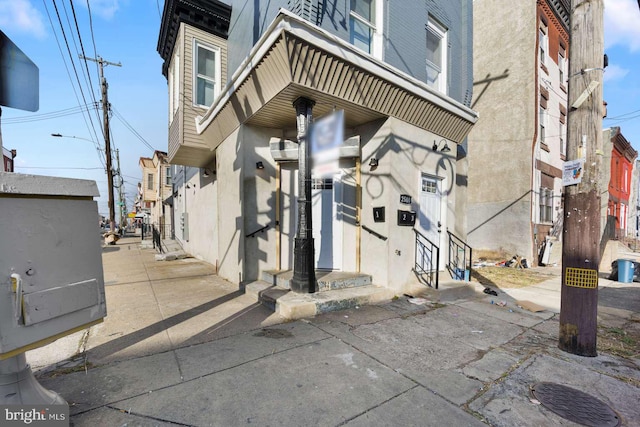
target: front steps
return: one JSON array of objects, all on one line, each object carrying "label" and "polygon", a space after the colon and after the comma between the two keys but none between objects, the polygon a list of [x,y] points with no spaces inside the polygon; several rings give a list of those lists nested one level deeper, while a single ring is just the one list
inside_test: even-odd
[{"label": "front steps", "polygon": [[258,302],[266,306],[281,316],[288,319],[298,319],[332,311],[354,308],[361,305],[368,305],[390,300],[395,294],[392,290],[371,284],[371,276],[356,273],[316,271],[316,278],[318,285],[318,292],[311,294],[301,294],[290,292],[290,282],[293,275],[292,271],[268,271],[263,273],[263,279],[246,284],[245,289],[246,293],[254,296]]},{"label": "front steps", "polygon": [[357,273],[339,272],[328,272],[316,271],[319,292],[311,294],[302,294],[290,292],[290,283],[293,273],[289,271],[265,271],[260,280],[245,284],[245,293],[254,296],[257,301],[269,308],[282,317],[289,319],[297,319],[314,316],[318,314],[380,303],[391,300],[394,296],[403,294],[425,298],[433,302],[445,303],[463,299],[475,298],[482,295],[482,288],[468,282],[451,280],[441,282],[438,290],[420,284],[408,285],[401,291],[378,286],[372,284],[371,276]]}]

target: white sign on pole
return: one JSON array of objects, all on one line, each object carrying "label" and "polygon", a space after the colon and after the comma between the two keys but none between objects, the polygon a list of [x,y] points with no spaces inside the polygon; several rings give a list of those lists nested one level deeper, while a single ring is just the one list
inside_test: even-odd
[{"label": "white sign on pole", "polygon": [[313,161],[313,171],[315,175],[321,176],[337,172],[339,167],[338,161],[340,154],[340,148],[344,142],[344,111],[341,110],[322,118],[313,123],[311,130],[311,153]]},{"label": "white sign on pole", "polygon": [[583,174],[585,159],[578,159],[564,162],[563,171],[563,186],[575,185],[581,182]]}]

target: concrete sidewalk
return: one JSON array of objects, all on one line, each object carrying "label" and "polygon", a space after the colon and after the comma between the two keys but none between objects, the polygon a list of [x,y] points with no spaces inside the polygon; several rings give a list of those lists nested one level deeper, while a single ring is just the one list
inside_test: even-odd
[{"label": "concrete sidewalk", "polygon": [[[138,239],[126,238],[103,250],[108,314],[105,323],[27,354],[43,385],[61,394],[69,402],[74,426],[130,425],[151,426],[191,425],[204,426],[262,425],[283,426],[315,425],[516,426],[578,425],[552,413],[531,396],[531,387],[538,382],[554,382],[582,390],[612,407],[626,426],[640,426],[640,361],[601,354],[594,359],[570,355],[557,349],[559,323],[553,306],[554,292],[559,303],[559,277],[555,289],[551,279],[529,290],[525,298],[550,309],[536,314],[518,308],[514,302],[524,296],[501,292],[497,297],[479,294],[477,298],[438,303],[413,304],[404,295],[386,304],[324,314],[315,318],[287,323],[259,305],[233,285],[215,276],[210,265],[193,259],[155,262],[153,250],[141,250]],[[626,307],[613,307],[625,322],[639,322],[637,301],[640,285],[610,286],[624,291]],[[506,300],[505,308],[494,302]]]}]

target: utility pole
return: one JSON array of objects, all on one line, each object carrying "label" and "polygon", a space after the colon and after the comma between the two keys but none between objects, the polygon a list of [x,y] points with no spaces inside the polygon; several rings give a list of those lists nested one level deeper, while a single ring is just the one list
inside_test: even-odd
[{"label": "utility pole", "polygon": [[604,65],[604,33],[603,24],[604,0],[571,0],[568,101],[569,106],[567,139],[568,159],[573,160],[584,159],[579,184],[565,186],[564,203],[564,220],[562,262],[562,276],[559,349],[573,354],[596,357],[598,285],[598,277],[600,257],[599,244],[601,236],[600,228],[600,178],[599,173],[603,155],[603,142],[602,127],[603,105],[602,88]]},{"label": "utility pole", "polygon": [[99,56],[96,58],[89,58],[83,55],[79,55],[80,59],[89,60],[98,63],[101,84],[103,119],[103,128],[105,144],[106,167],[107,171],[108,191],[109,219],[111,232],[115,232],[115,213],[114,202],[113,179],[112,161],[110,141],[109,120],[109,114],[110,106],[108,100],[108,85],[103,72],[104,66],[111,65],[121,67],[121,63],[113,63],[105,60]]},{"label": "utility pole", "polygon": [[119,151],[120,150],[116,149],[116,162],[117,166],[116,173],[119,179],[118,184],[119,204],[118,202],[119,210],[118,208],[119,213],[120,225],[121,229],[124,225],[124,203],[123,184],[123,180],[121,175],[119,155]]}]

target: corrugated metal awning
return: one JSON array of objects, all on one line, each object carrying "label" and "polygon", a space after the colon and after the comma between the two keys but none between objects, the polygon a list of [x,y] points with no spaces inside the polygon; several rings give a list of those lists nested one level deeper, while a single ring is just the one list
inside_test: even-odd
[{"label": "corrugated metal awning", "polygon": [[334,109],[344,109],[346,127],[353,127],[385,117],[394,117],[432,132],[449,140],[459,143],[465,138],[478,118],[477,113],[460,103],[436,91],[419,81],[376,59],[341,39],[315,26],[286,10],[281,10],[269,29],[254,47],[250,55],[236,72],[222,94],[203,117],[196,118],[197,129],[204,137],[204,141],[212,151],[239,126],[245,124],[273,128],[294,129],[296,121],[293,101],[302,95],[315,101],[314,116],[322,116]]}]

